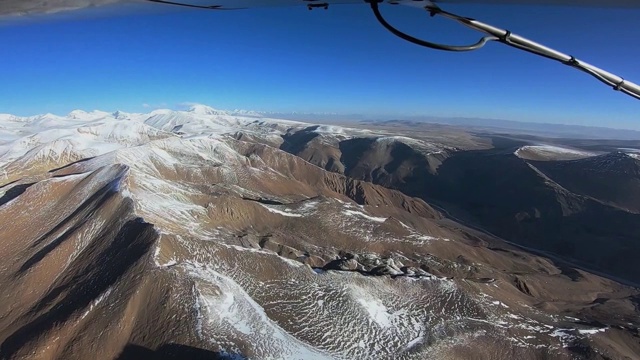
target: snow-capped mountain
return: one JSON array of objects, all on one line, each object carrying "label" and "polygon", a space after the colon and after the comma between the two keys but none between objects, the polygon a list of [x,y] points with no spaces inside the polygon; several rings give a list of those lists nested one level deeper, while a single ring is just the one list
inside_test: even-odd
[{"label": "snow-capped mountain", "polygon": [[240,129],[246,132],[257,131],[260,136],[269,137],[270,133],[279,134],[278,130],[294,126],[300,123],[283,120],[274,120],[269,123],[274,127],[269,129],[253,124],[257,118],[237,115],[223,110],[217,110],[205,105],[194,105],[186,111],[156,110],[146,114],[114,112],[74,110],[65,116],[48,114],[26,117],[21,117],[5,114],[0,115],[0,165],[8,165],[13,163],[12,171],[16,172],[15,167],[26,166],[34,161],[45,160],[52,164],[61,165],[67,162],[100,155],[121,148],[141,145],[153,140],[177,136],[185,133],[191,136],[218,136],[235,133]]},{"label": "snow-capped mountain", "polygon": [[[0,286],[0,353],[3,358],[108,359],[163,358],[296,359],[447,359],[574,358],[583,354],[605,353],[612,357],[634,350],[633,331],[637,332],[638,312],[630,304],[639,291],[575,268],[568,277],[567,268],[447,219],[423,200],[314,165],[323,151],[363,151],[369,160],[384,159],[392,170],[399,154],[411,154],[417,164],[420,156],[437,156],[455,148],[384,131],[308,124],[195,105],[186,111],[158,110],[145,114],[74,111],[66,116],[45,115],[32,117],[0,116]],[[289,147],[306,155],[301,157],[280,149]]]}]

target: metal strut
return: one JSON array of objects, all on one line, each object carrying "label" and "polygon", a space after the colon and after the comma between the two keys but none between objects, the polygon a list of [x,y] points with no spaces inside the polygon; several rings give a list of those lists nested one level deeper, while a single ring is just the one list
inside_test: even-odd
[{"label": "metal strut", "polygon": [[616,90],[640,100],[640,86],[621,77],[589,64],[571,56],[515,34],[510,31],[498,28],[473,19],[447,12],[432,4],[425,7],[431,16],[439,15],[457,22],[479,32],[487,34],[474,44],[461,46],[440,44],[417,39],[398,30],[392,26],[384,19],[379,10],[379,0],[366,0],[370,4],[376,18],[384,27],[398,37],[418,45],[438,50],[459,52],[476,50],[483,47],[488,41],[496,41],[515,48],[559,62],[582,71],[594,77],[600,81]]}]

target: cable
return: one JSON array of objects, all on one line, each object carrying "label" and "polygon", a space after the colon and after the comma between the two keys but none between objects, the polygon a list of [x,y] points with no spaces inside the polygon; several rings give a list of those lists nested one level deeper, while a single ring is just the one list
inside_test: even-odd
[{"label": "cable", "polygon": [[193,8],[211,10],[217,10],[221,8],[221,6],[219,5],[213,5],[209,6],[201,5],[196,5],[177,2],[168,1],[162,0],[147,0],[147,1],[164,4],[178,6]]},{"label": "cable", "polygon": [[379,0],[365,0],[369,2],[376,18],[385,28],[395,35],[405,40],[418,45],[438,50],[459,52],[476,50],[482,47],[489,41],[497,41],[511,47],[556,61],[586,73],[614,89],[635,98],[640,100],[640,86],[621,77],[613,74],[563,53],[515,34],[510,31],[498,28],[473,19],[464,17],[444,11],[433,4],[425,8],[432,16],[439,15],[457,22],[472,29],[487,34],[475,44],[466,46],[456,46],[434,43],[415,38],[400,31],[389,24],[381,15],[378,5]]},{"label": "cable", "polygon": [[472,51],[481,48],[489,41],[499,40],[493,36],[486,36],[482,38],[475,44],[463,46],[439,44],[418,39],[411,36],[398,30],[389,24],[383,17],[379,10],[378,1],[376,0],[371,0],[370,4],[376,18],[384,27],[395,35],[405,40],[418,45],[433,49],[447,51],[457,52]]},{"label": "cable", "polygon": [[[559,62],[586,73],[614,89],[635,98],[640,100],[640,86],[623,78],[558,51],[515,34],[510,31],[498,28],[473,19],[447,12],[432,4],[424,8],[433,16],[439,15],[457,22],[472,29],[487,34],[476,43],[469,45],[449,45],[436,43],[418,39],[400,31],[389,24],[380,13],[379,4],[383,0],[364,0],[369,2],[376,19],[388,30],[395,35],[409,42],[428,48],[445,51],[458,52],[473,51],[481,48],[490,41],[497,41],[514,48],[518,49]],[[209,6],[184,3],[167,0],[146,0],[152,2],[194,8],[210,10],[227,10],[218,4]]]}]

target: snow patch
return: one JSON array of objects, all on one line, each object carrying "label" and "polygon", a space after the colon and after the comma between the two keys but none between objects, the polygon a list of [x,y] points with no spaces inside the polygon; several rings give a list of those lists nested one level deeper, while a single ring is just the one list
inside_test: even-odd
[{"label": "snow patch", "polygon": [[323,133],[328,133],[334,135],[340,134],[342,135],[346,135],[345,128],[339,126],[327,125],[319,125],[313,132],[322,134]]},{"label": "snow patch", "polygon": [[391,326],[391,315],[386,308],[379,299],[367,299],[361,298],[356,300],[368,313],[371,319],[381,327],[387,327]]},{"label": "snow patch", "polygon": [[110,287],[91,302],[87,310],[81,315],[80,320],[84,319],[88,314],[106,298],[109,296],[112,291],[112,288]]},{"label": "snow patch", "polygon": [[420,344],[424,342],[425,339],[423,335],[421,335],[412,340],[404,346],[404,351],[408,351],[412,349]]},{"label": "snow patch", "polygon": [[284,216],[289,217],[303,217],[303,215],[295,213],[292,213],[291,210],[287,209],[284,211],[274,208],[264,204],[259,204],[270,212]]},{"label": "snow patch", "polygon": [[209,332],[210,336],[217,336],[224,333],[242,338],[252,345],[254,355],[258,358],[270,357],[277,353],[282,358],[309,359],[331,359],[332,357],[299,340],[288,333],[267,316],[263,308],[237,283],[231,278],[220,273],[209,266],[193,262],[188,262],[185,268],[190,276],[198,280],[196,287],[200,302],[203,304],[204,321],[209,327],[203,325],[203,334]]},{"label": "snow patch", "polygon": [[524,157],[523,152],[530,152],[543,157],[549,157],[553,158],[556,157],[560,159],[575,159],[591,157],[598,155],[593,152],[577,149],[567,147],[563,147],[551,145],[528,145],[520,148],[515,151],[514,154],[519,157]]},{"label": "snow patch", "polygon": [[606,328],[600,328],[598,329],[592,329],[578,330],[579,333],[583,335],[591,335],[596,334],[600,332],[604,332],[608,329]]},{"label": "snow patch", "polygon": [[385,222],[388,219],[384,217],[376,217],[368,215],[362,212],[351,210],[342,210],[343,214],[350,216],[362,217],[368,220],[376,222],[381,223]]}]

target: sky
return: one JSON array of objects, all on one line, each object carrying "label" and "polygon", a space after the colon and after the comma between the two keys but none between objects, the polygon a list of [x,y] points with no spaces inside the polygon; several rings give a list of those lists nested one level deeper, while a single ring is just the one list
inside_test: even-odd
[{"label": "sky", "polygon": [[[382,119],[419,115],[441,117],[471,117],[640,129],[640,102],[607,87],[587,75],[563,65],[494,42],[473,53],[446,53],[423,48],[394,37],[377,23],[368,5],[340,5],[309,11],[304,7],[262,8],[235,11],[167,10],[166,5],[162,11],[130,11],[117,15],[92,12],[59,19],[55,16],[18,21],[0,21],[0,112],[25,116],[43,113],[65,114],[74,109],[143,112],[158,108],[177,108],[186,103],[204,103],[220,109],[245,109],[258,111],[357,114]],[[640,9],[600,9],[567,7],[450,5],[443,8],[487,22],[551,46],[630,80],[640,83],[640,47],[636,44],[640,33]],[[475,42],[479,37],[476,33],[444,19],[430,18],[422,9],[388,5],[380,8],[390,23],[414,36],[440,42],[461,44]]]}]

